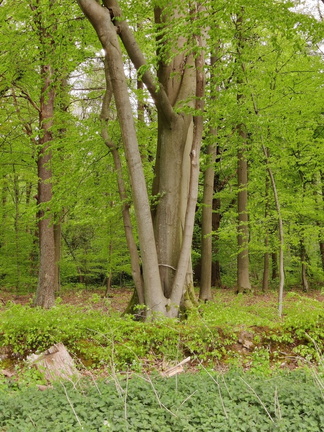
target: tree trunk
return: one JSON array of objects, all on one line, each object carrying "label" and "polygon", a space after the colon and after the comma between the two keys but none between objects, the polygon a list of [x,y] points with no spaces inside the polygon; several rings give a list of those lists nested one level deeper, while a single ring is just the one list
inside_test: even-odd
[{"label": "tree trunk", "polygon": [[305,246],[304,239],[300,239],[300,250],[301,270],[301,275],[302,287],[303,291],[308,292],[309,290],[309,286],[307,276],[307,255]]},{"label": "tree trunk", "polygon": [[[192,54],[177,54],[167,63],[160,62],[158,70],[159,84],[158,88],[149,70],[145,70],[141,77],[157,107],[158,115],[158,144],[153,191],[158,201],[153,213],[154,220],[153,224],[134,122],[132,106],[129,99],[122,57],[117,37],[117,30],[129,56],[137,70],[145,65],[145,60],[127,23],[121,19],[121,12],[116,0],[105,0],[103,9],[95,0],[78,0],[82,9],[94,27],[105,50],[122,136],[130,180],[137,223],[143,271],[145,304],[149,315],[155,312],[170,316],[176,316],[187,286],[192,280],[190,253],[198,186],[200,144],[202,132],[202,117],[184,113],[176,114],[173,108],[175,104],[196,96],[195,100],[188,105],[202,113],[202,98],[204,87],[202,54],[195,59]],[[162,12],[158,7],[155,12],[156,20],[162,24]],[[178,49],[182,47],[185,41],[179,38]],[[195,42],[202,46],[198,36]],[[110,20],[112,14],[114,23]]]},{"label": "tree trunk", "polygon": [[54,223],[54,233],[55,255],[55,280],[54,284],[55,288],[55,294],[59,294],[60,290],[60,271],[61,249],[61,225],[60,221]]},{"label": "tree trunk", "polygon": [[277,279],[278,277],[278,261],[277,252],[272,252],[271,255],[271,280],[273,281]]},{"label": "tree trunk", "polygon": [[112,96],[112,88],[107,62],[105,62],[106,86],[106,92],[103,100],[101,113],[102,127],[102,136],[106,145],[111,151],[113,157],[115,170],[116,171],[118,188],[120,198],[123,203],[122,210],[122,215],[126,240],[130,254],[131,267],[132,271],[132,276],[137,294],[137,298],[140,305],[145,304],[143,279],[141,273],[140,264],[140,260],[134,236],[130,213],[129,210],[130,208],[126,191],[126,188],[123,177],[122,166],[118,150],[114,143],[110,140],[108,132],[109,108]]},{"label": "tree trunk", "polygon": [[[324,272],[324,229],[322,223],[318,222],[317,223],[320,228],[319,248],[321,257],[322,269]],[[324,171],[320,172],[321,189],[320,208],[320,212],[323,212],[324,208]]]},{"label": "tree trunk", "polygon": [[149,201],[143,169],[136,133],[132,109],[129,98],[121,50],[119,44],[115,27],[111,20],[109,10],[102,7],[93,0],[79,0],[79,4],[95,29],[106,53],[106,60],[108,65],[109,75],[112,85],[119,123],[121,128],[123,142],[131,185],[138,231],[143,268],[145,303],[148,309],[148,314],[159,312],[165,315],[167,302],[163,294],[159,274],[159,268]]},{"label": "tree trunk", "polygon": [[[221,201],[219,197],[213,199],[212,227],[214,239],[213,246],[213,255],[216,256],[215,260],[212,267],[212,286],[222,288],[221,272],[221,268],[219,260],[217,257],[218,253],[218,242],[219,236],[218,232],[220,227],[222,217],[221,210]],[[218,193],[223,189],[226,182],[221,182],[219,174],[216,167],[216,171],[214,177],[214,193]],[[220,162],[219,150],[217,147],[217,155],[216,162]]]},{"label": "tree trunk", "polygon": [[208,145],[207,150],[207,154],[209,158],[207,167],[204,173],[204,188],[202,204],[202,229],[201,252],[201,270],[200,291],[199,296],[200,300],[206,301],[212,298],[211,288],[212,276],[212,226],[213,206],[214,184],[214,175],[215,169],[214,165],[216,157],[216,145]]},{"label": "tree trunk", "polygon": [[279,256],[279,279],[278,302],[278,313],[280,318],[282,317],[283,307],[283,296],[285,280],[284,269],[284,240],[283,221],[281,215],[281,208],[277,190],[275,179],[269,164],[269,156],[268,149],[262,144],[263,153],[264,153],[267,165],[267,169],[273,190],[274,198],[278,216],[279,228],[279,239],[280,243]]},{"label": "tree trunk", "polygon": [[[269,265],[270,263],[269,256],[269,252],[265,252],[264,255],[263,262],[264,260],[263,270],[262,287],[262,291],[265,292],[268,290],[269,284],[269,279],[270,269]],[[269,241],[268,240],[268,234],[266,234],[265,240],[264,242],[265,248],[268,248]]]},{"label": "tree trunk", "polygon": [[238,243],[237,270],[237,292],[246,292],[251,290],[251,286],[249,276],[249,267],[248,244],[249,235],[248,218],[248,211],[247,207],[248,203],[248,194],[247,190],[248,184],[248,165],[246,157],[246,148],[247,134],[244,125],[238,125],[238,133],[242,140],[239,144],[238,157],[238,166],[237,170],[238,180],[238,231],[237,239]]},{"label": "tree trunk", "polygon": [[52,185],[50,181],[52,174],[50,165],[52,157],[50,149],[50,145],[52,138],[51,128],[53,125],[55,91],[53,87],[53,71],[50,65],[45,65],[41,67],[41,74],[43,81],[43,86],[41,94],[39,119],[41,134],[39,140],[39,151],[37,163],[38,171],[38,204],[40,207],[38,215],[39,227],[39,270],[38,283],[34,305],[49,308],[53,306],[55,301],[55,293],[57,290],[57,281],[55,244],[54,227],[53,218],[48,214],[49,208],[44,207],[52,198]]},{"label": "tree trunk", "polygon": [[269,179],[267,175],[265,185],[265,213],[266,229],[264,243],[265,248],[264,259],[263,271],[262,286],[262,291],[264,292],[268,290],[269,280],[270,269],[269,264],[269,250],[268,252],[269,244],[269,235],[267,222],[269,206]]}]

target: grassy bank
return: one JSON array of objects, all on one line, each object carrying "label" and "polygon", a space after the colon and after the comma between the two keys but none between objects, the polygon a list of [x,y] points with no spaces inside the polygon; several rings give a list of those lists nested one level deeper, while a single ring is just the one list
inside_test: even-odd
[{"label": "grassy bank", "polygon": [[324,333],[324,305],[322,301],[294,293],[288,293],[285,298],[283,319],[277,318],[276,295],[239,296],[223,291],[217,291],[215,295],[214,301],[193,310],[185,320],[174,320],[164,319],[151,323],[136,322],[131,316],[122,317],[109,305],[109,301],[95,294],[84,303],[76,305],[64,304],[59,300],[55,307],[48,311],[10,302],[2,306],[0,313],[0,369],[15,369],[24,367],[24,361],[29,354],[43,351],[54,343],[63,342],[76,361],[79,368],[103,369],[107,371],[137,371],[163,369],[190,355],[191,362],[189,367],[196,368],[200,365],[217,369],[225,369],[235,366],[263,373],[278,368],[292,368],[312,362],[318,362],[323,349]]}]

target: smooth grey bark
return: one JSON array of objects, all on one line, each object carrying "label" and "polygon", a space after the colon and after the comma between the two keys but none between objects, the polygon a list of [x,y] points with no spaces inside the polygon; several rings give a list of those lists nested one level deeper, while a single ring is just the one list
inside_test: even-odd
[{"label": "smooth grey bark", "polygon": [[159,312],[165,315],[167,302],[163,293],[159,273],[158,259],[155,241],[149,201],[143,169],[136,133],[132,109],[129,98],[121,51],[115,27],[111,20],[109,10],[100,6],[95,0],[78,0],[79,5],[95,29],[106,53],[106,58],[119,121],[131,185],[139,238],[141,255],[143,267],[144,291],[145,302],[148,314]]},{"label": "smooth grey bark", "polygon": [[[195,211],[198,195],[199,167],[199,159],[202,136],[203,128],[203,118],[202,114],[204,106],[203,98],[205,86],[204,61],[204,53],[202,49],[195,58],[196,83],[195,102],[195,112],[199,113],[193,117],[193,136],[190,156],[191,166],[190,164],[189,187],[186,209],[185,220],[183,232],[183,239],[176,273],[172,288],[171,301],[171,305],[179,305],[183,296],[185,290],[190,291],[192,287],[192,271],[188,270],[188,266],[191,270],[191,249],[194,226]],[[201,36],[196,36],[196,42],[198,47],[202,48],[203,44],[203,40]],[[170,316],[176,316],[176,308],[172,308],[174,312]],[[188,282],[188,276],[190,279]]]},{"label": "smooth grey bark", "polygon": [[278,313],[279,317],[282,317],[283,307],[283,296],[285,280],[284,269],[284,237],[283,222],[281,214],[281,208],[278,194],[275,179],[269,164],[269,155],[268,150],[263,144],[262,146],[263,152],[265,156],[267,166],[267,170],[270,178],[271,184],[273,190],[275,203],[277,211],[278,217],[278,226],[280,247],[279,250],[279,279],[278,302]]},{"label": "smooth grey bark", "polygon": [[[190,256],[195,205],[197,199],[200,145],[202,130],[202,119],[200,114],[195,117],[189,114],[175,113],[173,107],[179,102],[196,96],[196,100],[189,105],[198,111],[202,109],[202,94],[204,90],[203,69],[197,70],[201,55],[197,58],[195,63],[193,55],[180,54],[171,56],[172,60],[167,64],[160,61],[158,74],[159,86],[147,68],[140,77],[150,93],[158,112],[158,145],[153,192],[157,197],[157,204],[153,212],[154,230],[152,223],[143,171],[137,142],[131,106],[129,102],[120,49],[118,43],[117,32],[137,71],[145,64],[145,60],[128,25],[122,18],[120,9],[116,0],[104,0],[105,8],[100,7],[94,0],[79,0],[79,4],[94,27],[106,52],[109,69],[124,145],[133,194],[135,212],[137,220],[142,261],[145,296],[145,303],[149,310],[163,313],[164,315],[175,316],[179,313],[179,306],[192,277]],[[155,14],[156,20],[165,20],[160,9],[156,7]],[[180,49],[186,41],[180,37],[177,44]],[[201,46],[201,42],[196,38],[195,43]]]},{"label": "smooth grey bark", "polygon": [[[131,263],[132,275],[136,290],[139,304],[144,305],[145,301],[143,280],[140,268],[140,259],[136,243],[134,236],[130,213],[130,207],[127,196],[125,183],[124,181],[120,156],[117,147],[111,140],[108,133],[109,109],[112,97],[112,88],[109,75],[108,67],[106,61],[105,65],[106,85],[106,91],[103,100],[101,113],[102,127],[102,136],[105,143],[112,153],[117,179],[118,190],[121,201],[123,203],[122,208],[122,214],[123,222],[127,245],[130,253],[130,259]],[[112,277],[108,277],[108,285],[111,278]]]}]

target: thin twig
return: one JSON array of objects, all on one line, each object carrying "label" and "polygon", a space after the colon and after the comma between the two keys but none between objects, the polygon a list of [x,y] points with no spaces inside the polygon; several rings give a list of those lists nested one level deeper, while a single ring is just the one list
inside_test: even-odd
[{"label": "thin twig", "polygon": [[82,430],[84,429],[80,420],[78,416],[70,399],[67,392],[66,387],[65,387],[63,382],[61,382],[61,384],[64,390],[66,397],[73,412],[78,423]]},{"label": "thin twig", "polygon": [[270,419],[273,423],[275,423],[271,415],[265,405],[261,399],[252,387],[241,377],[240,378],[244,383],[252,392],[260,403],[261,405],[264,409]]}]

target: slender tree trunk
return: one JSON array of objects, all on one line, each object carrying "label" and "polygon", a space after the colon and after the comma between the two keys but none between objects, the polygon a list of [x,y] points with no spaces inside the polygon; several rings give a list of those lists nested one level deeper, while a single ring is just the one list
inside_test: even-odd
[{"label": "slender tree trunk", "polygon": [[165,314],[167,302],[163,294],[159,273],[158,259],[155,241],[149,201],[143,169],[136,133],[132,108],[129,98],[121,51],[115,27],[111,20],[109,10],[101,7],[96,1],[79,0],[79,4],[95,29],[106,52],[106,56],[112,88],[116,105],[119,122],[121,129],[123,142],[131,185],[138,230],[143,267],[145,304],[148,308],[148,313],[157,312]]},{"label": "slender tree trunk", "polygon": [[132,271],[132,275],[137,295],[138,302],[142,305],[145,303],[143,278],[142,278],[140,266],[140,259],[134,236],[130,213],[130,208],[126,191],[126,188],[123,177],[122,166],[118,150],[114,143],[110,140],[108,132],[109,108],[112,96],[112,88],[107,63],[105,64],[106,78],[106,92],[103,101],[101,114],[102,124],[102,131],[101,131],[104,142],[111,151],[113,157],[115,170],[117,175],[117,181],[119,194],[120,198],[123,203],[122,210],[122,214],[126,240],[130,254],[131,267]]},{"label": "slender tree trunk", "polygon": [[271,255],[271,280],[273,281],[277,279],[278,277],[278,259],[277,252],[272,252]]},{"label": "slender tree trunk", "polygon": [[[264,254],[263,261],[263,268],[262,287],[262,291],[265,292],[268,290],[269,286],[269,282],[270,266],[269,252],[267,250]],[[265,248],[268,248],[269,244],[268,234],[266,232],[266,236],[264,242]]]},{"label": "slender tree trunk", "polygon": [[[213,239],[212,235],[213,223],[213,200],[214,192],[215,170],[215,163],[217,151],[217,146],[215,142],[207,146],[207,166],[204,173],[204,179],[202,207],[202,215],[201,262],[201,268],[200,289],[199,296],[200,300],[206,301],[211,300],[212,296],[211,288],[212,284],[213,256]],[[211,128],[209,133],[210,137],[216,138],[217,134],[216,129]],[[210,60],[211,68],[215,67],[217,59],[213,55]],[[212,68],[211,81],[213,81],[214,75]],[[215,96],[211,97],[215,100]]]},{"label": "slender tree trunk", "polygon": [[[212,266],[212,286],[218,287],[222,287],[221,273],[221,269],[219,259],[217,258],[218,252],[218,245],[219,231],[222,217],[221,210],[221,201],[219,197],[214,197],[213,201],[212,227],[214,240],[213,245],[213,253],[216,257],[215,261]],[[216,171],[214,175],[214,193],[217,193],[221,191],[226,183],[220,181],[220,176],[217,167],[217,165],[220,161],[220,152],[217,146],[216,153],[217,151],[216,163]]]},{"label": "slender tree trunk", "polygon": [[204,173],[204,187],[202,205],[202,229],[201,252],[201,270],[200,291],[199,296],[200,300],[206,301],[212,298],[211,288],[212,276],[212,226],[213,206],[214,184],[214,177],[215,169],[214,165],[216,157],[216,145],[211,144],[207,146],[208,164]]},{"label": "slender tree trunk", "polygon": [[[324,270],[324,230],[323,225],[319,222],[318,221],[318,225],[320,228],[319,248],[321,257],[322,266],[323,272]],[[320,211],[322,211],[323,213],[324,207],[324,171],[321,171],[320,174],[321,188],[321,192]]]},{"label": "slender tree trunk", "polygon": [[59,222],[54,224],[54,233],[55,255],[55,280],[54,284],[55,290],[55,294],[59,294],[61,285],[60,280],[60,271],[61,249],[61,223]]},{"label": "slender tree trunk", "polygon": [[282,317],[283,307],[283,296],[285,280],[284,271],[284,238],[283,223],[281,215],[281,208],[277,190],[275,181],[274,176],[270,167],[269,162],[269,154],[267,148],[262,144],[263,151],[266,159],[268,173],[270,178],[271,183],[274,195],[275,203],[277,211],[279,224],[279,239],[280,243],[279,256],[279,279],[278,302],[278,311],[279,317]]},{"label": "slender tree trunk", "polygon": [[269,179],[267,175],[266,177],[265,188],[265,213],[266,229],[264,243],[265,248],[264,259],[263,273],[262,284],[262,291],[264,292],[268,290],[269,281],[270,267],[269,250],[268,252],[269,244],[269,235],[267,222],[269,206]]},{"label": "slender tree trunk", "polygon": [[49,308],[53,306],[55,301],[55,293],[57,289],[56,258],[55,247],[54,227],[53,218],[48,214],[49,208],[46,208],[46,203],[50,202],[52,198],[52,185],[50,181],[52,176],[51,167],[50,168],[52,156],[50,149],[50,144],[52,140],[52,134],[51,129],[53,123],[55,92],[53,86],[53,71],[50,65],[45,65],[41,67],[41,74],[43,81],[43,86],[41,94],[40,113],[39,118],[41,134],[39,140],[39,154],[37,163],[38,169],[38,204],[40,207],[38,220],[39,222],[39,248],[40,252],[39,263],[39,272],[38,283],[34,305]]},{"label": "slender tree trunk", "polygon": [[243,141],[239,144],[238,159],[238,169],[237,167],[238,182],[238,234],[237,238],[238,242],[237,271],[237,292],[246,292],[251,290],[251,287],[249,275],[249,264],[248,241],[249,237],[248,216],[248,211],[247,207],[248,203],[248,194],[247,190],[248,184],[248,163],[246,157],[246,147],[247,135],[244,125],[238,125],[238,131],[239,135]]},{"label": "slender tree trunk", "polygon": [[301,270],[301,275],[302,287],[303,291],[308,292],[309,290],[309,285],[307,275],[307,255],[304,240],[302,237],[300,240],[300,250]]}]

